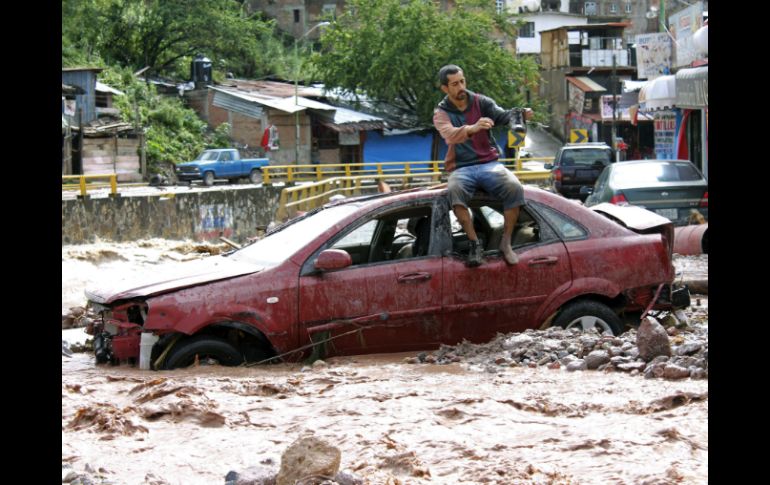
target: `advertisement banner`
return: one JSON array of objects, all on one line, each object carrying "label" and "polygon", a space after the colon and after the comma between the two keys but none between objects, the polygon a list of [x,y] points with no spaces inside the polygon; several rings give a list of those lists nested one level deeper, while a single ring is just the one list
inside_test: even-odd
[{"label": "advertisement banner", "polygon": [[655,33],[651,34],[636,35],[636,47],[638,70],[638,78],[651,80],[663,75],[669,74],[671,70],[672,44],[670,38],[667,33]]},{"label": "advertisement banner", "polygon": [[676,149],[675,149],[677,117],[675,113],[671,111],[661,111],[654,114],[654,132],[655,154],[657,159],[676,159]]},{"label": "advertisement banner", "polygon": [[569,104],[570,110],[575,112],[579,114],[583,114],[583,109],[585,102],[585,93],[580,89],[572,83],[568,83],[569,97]]},{"label": "advertisement banner", "polygon": [[700,57],[693,41],[693,35],[697,30],[703,26],[703,2],[698,2],[669,17],[669,30],[675,42],[674,51],[675,56],[674,63],[674,67],[688,66]]}]

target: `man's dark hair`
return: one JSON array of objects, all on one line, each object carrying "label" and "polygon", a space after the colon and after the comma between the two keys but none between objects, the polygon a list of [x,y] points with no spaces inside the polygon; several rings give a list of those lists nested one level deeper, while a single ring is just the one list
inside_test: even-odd
[{"label": "man's dark hair", "polygon": [[457,65],[449,64],[451,65],[446,65],[441,68],[439,72],[440,85],[448,85],[448,76],[455,74],[463,70]]}]

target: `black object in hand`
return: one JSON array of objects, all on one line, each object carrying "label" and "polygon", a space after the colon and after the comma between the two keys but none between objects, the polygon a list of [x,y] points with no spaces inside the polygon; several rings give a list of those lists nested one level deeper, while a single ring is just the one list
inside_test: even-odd
[{"label": "black object in hand", "polygon": [[512,117],[510,122],[510,126],[513,131],[519,133],[527,133],[526,122],[524,116],[524,110],[521,108],[512,108]]}]

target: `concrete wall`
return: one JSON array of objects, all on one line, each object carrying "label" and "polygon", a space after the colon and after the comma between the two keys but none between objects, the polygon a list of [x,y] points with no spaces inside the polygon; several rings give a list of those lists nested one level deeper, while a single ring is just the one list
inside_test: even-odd
[{"label": "concrete wall", "polygon": [[257,234],[257,227],[265,226],[271,222],[278,207],[281,188],[271,187],[256,187],[225,191],[202,191],[161,195],[75,200],[62,200],[62,244],[92,243],[96,238],[118,242],[149,238],[190,239],[201,241],[217,241],[220,235],[241,243]]}]

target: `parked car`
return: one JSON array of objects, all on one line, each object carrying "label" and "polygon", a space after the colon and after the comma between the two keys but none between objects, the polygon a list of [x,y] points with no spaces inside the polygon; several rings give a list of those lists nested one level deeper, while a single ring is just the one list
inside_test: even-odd
[{"label": "parked car", "polygon": [[612,149],[605,143],[575,143],[573,144],[566,144],[560,148],[555,156],[553,164],[545,164],[544,168],[552,172],[550,180],[552,189],[556,192],[566,197],[579,199],[583,201],[587,198],[589,188],[593,186],[604,168],[614,161]]},{"label": "parked car", "polygon": [[459,225],[452,225],[452,212],[446,188],[418,189],[346,199],[329,204],[278,226],[263,238],[233,252],[179,265],[180,275],[165,273],[154,279],[146,276],[139,284],[86,290],[90,307],[102,317],[87,329],[94,337],[97,362],[135,361],[158,368],[174,368],[211,360],[227,366],[279,357],[290,362],[307,355],[307,346],[320,340],[334,339],[320,346],[321,355],[341,355],[432,349],[464,340],[484,343],[500,332],[522,331],[546,326],[592,328],[619,335],[629,321],[637,324],[644,309],[670,311],[690,305],[688,289],[675,287],[672,259],[673,226],[670,221],[644,209],[603,204],[591,210],[552,193],[526,185],[526,204],[522,207],[512,242],[520,263],[508,266],[497,249],[503,232],[503,209],[499,201],[479,195],[471,202],[474,224],[485,251],[485,262],[479,268],[466,267],[468,238]]},{"label": "parked car", "polygon": [[241,159],[238,149],[210,149],[204,151],[193,161],[177,164],[175,170],[176,180],[189,182],[201,179],[206,186],[213,186],[215,179],[227,179],[233,183],[242,178],[248,177],[251,182],[255,184],[262,183],[262,168],[270,163],[267,158],[251,159]]},{"label": "parked car", "polygon": [[708,219],[708,183],[705,177],[689,160],[636,160],[615,163],[607,167],[596,182],[591,194],[585,202],[586,206],[592,206],[603,203],[636,205],[645,208],[671,220],[677,226],[686,225],[696,220]]}]

